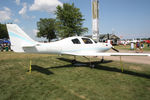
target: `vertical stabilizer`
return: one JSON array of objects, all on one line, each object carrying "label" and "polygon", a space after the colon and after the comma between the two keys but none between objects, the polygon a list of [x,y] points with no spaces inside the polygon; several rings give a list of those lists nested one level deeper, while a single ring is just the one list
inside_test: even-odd
[{"label": "vertical stabilizer", "polygon": [[18,25],[14,24],[7,24],[7,26],[6,24],[9,36],[11,43],[11,49],[15,52],[24,52],[23,47],[28,46],[33,46],[37,43],[27,35]]}]

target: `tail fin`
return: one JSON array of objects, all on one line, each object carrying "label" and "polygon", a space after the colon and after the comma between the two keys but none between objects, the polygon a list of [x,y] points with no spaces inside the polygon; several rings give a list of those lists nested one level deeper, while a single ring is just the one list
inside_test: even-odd
[{"label": "tail fin", "polygon": [[11,49],[15,52],[25,52],[23,49],[23,47],[30,46],[35,46],[36,42],[29,37],[20,27],[19,29],[19,26],[15,24],[7,24],[7,26],[6,24],[9,36],[11,43]]}]

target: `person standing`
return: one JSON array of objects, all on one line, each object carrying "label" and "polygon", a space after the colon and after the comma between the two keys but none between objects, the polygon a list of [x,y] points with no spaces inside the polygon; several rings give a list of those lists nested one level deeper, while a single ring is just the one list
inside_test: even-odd
[{"label": "person standing", "polygon": [[133,50],[134,50],[134,44],[135,43],[131,42],[131,45],[130,49]]},{"label": "person standing", "polygon": [[144,44],[142,43],[141,42],[140,49],[141,53],[143,53]]},{"label": "person standing", "polygon": [[138,41],[136,44],[136,53],[139,53],[140,47],[140,43]]}]

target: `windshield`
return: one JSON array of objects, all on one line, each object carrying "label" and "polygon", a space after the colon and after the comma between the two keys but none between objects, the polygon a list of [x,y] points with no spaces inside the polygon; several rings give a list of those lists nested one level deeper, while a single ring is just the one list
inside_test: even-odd
[{"label": "windshield", "polygon": [[86,44],[93,44],[93,42],[88,38],[82,38],[83,42]]}]

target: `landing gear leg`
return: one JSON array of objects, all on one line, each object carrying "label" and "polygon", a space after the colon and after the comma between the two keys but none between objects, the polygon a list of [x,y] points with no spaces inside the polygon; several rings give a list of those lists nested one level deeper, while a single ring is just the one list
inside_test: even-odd
[{"label": "landing gear leg", "polygon": [[72,64],[74,65],[77,61],[76,60],[76,56],[74,56],[74,60],[72,60]]},{"label": "landing gear leg", "polygon": [[122,73],[124,71],[123,67],[123,63],[120,55],[120,61],[121,69]]},{"label": "landing gear leg", "polygon": [[29,71],[30,74],[32,71],[32,61],[30,59]]},{"label": "landing gear leg", "polygon": [[104,61],[104,56],[102,56],[101,63],[105,62]]},{"label": "landing gear leg", "polygon": [[91,61],[91,57],[89,58],[85,57],[87,56],[82,56],[85,58],[89,61],[91,69],[92,68],[96,67],[94,66],[96,65],[92,65]]}]

